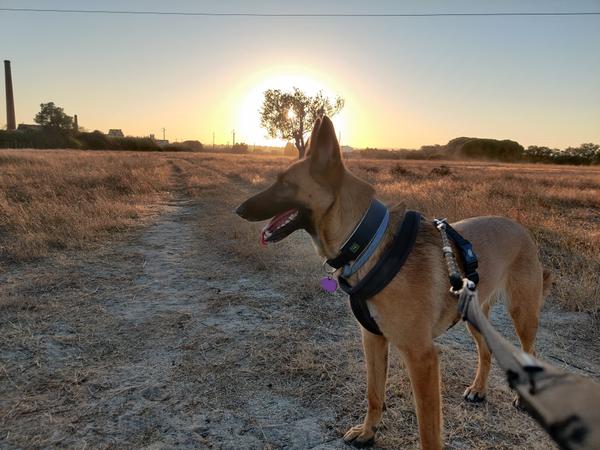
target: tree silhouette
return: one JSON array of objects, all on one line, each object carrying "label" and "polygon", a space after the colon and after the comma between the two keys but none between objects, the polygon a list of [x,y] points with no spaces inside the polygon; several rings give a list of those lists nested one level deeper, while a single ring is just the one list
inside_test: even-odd
[{"label": "tree silhouette", "polygon": [[340,96],[332,100],[320,91],[313,96],[308,95],[300,89],[294,87],[290,93],[277,89],[270,89],[264,92],[263,104],[260,110],[261,126],[266,129],[270,137],[293,141],[298,151],[300,159],[304,157],[306,148],[305,135],[309,133],[313,124],[317,118],[326,115],[330,117],[339,112],[344,107],[344,101]]},{"label": "tree silhouette", "polygon": [[34,121],[46,128],[65,130],[73,130],[73,118],[64,113],[63,108],[57,106],[52,102],[40,104],[40,112],[35,115]]}]

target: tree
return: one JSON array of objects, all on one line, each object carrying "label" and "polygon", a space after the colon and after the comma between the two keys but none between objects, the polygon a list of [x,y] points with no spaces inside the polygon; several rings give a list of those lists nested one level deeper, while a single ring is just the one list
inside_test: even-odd
[{"label": "tree", "polygon": [[196,140],[187,140],[182,143],[182,145],[189,148],[190,150],[195,151],[202,151],[203,149],[203,145],[200,141]]},{"label": "tree", "polygon": [[57,106],[52,102],[40,104],[40,112],[35,115],[34,121],[46,128],[65,130],[73,130],[73,118],[64,113],[63,108]]},{"label": "tree", "polygon": [[571,158],[575,164],[595,164],[600,163],[600,146],[596,144],[590,143],[585,143],[580,145],[580,147],[568,147],[565,151]]},{"label": "tree", "polygon": [[320,91],[311,97],[298,88],[294,87],[290,93],[277,89],[270,89],[264,92],[263,104],[260,110],[261,126],[266,129],[270,137],[293,141],[298,151],[300,159],[304,157],[306,143],[304,138],[311,130],[313,124],[317,118],[326,115],[331,117],[340,111],[344,105],[344,101],[340,96],[332,100]]}]

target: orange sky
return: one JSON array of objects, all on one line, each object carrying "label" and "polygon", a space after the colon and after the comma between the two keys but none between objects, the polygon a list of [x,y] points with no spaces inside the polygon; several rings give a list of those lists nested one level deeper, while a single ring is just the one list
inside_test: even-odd
[{"label": "orange sky", "polygon": [[[217,143],[231,142],[231,131],[236,129],[236,140],[251,144],[271,144],[257,124],[262,90],[296,86],[313,92],[319,89],[344,98],[347,104],[335,121],[343,143],[357,147],[417,148],[426,144],[444,143],[459,135],[514,139],[525,145],[536,144],[562,148],[600,140],[600,18],[589,17],[412,18],[207,18],[56,14],[0,13],[0,42],[11,44],[2,47],[3,59],[12,59],[17,121],[30,123],[41,102],[54,101],[70,114],[78,114],[80,124],[89,130],[119,128],[131,135],[160,134],[164,126],[169,140],[197,139],[210,144],[214,131]],[[257,3],[234,1],[201,6],[212,11],[262,10],[283,12],[300,8],[308,12],[347,11],[449,10],[447,2],[409,3],[381,2],[374,5],[356,1],[323,3],[310,1],[298,6],[272,1]],[[166,4],[156,0],[119,2],[90,0],[84,6],[90,9],[147,9],[198,10],[199,2],[176,0]],[[565,9],[567,3],[511,0],[502,5],[507,10]],[[42,0],[4,0],[3,7],[45,7]],[[464,0],[453,3],[453,10],[487,9],[479,2]],[[83,7],[76,0],[55,0],[57,8]],[[578,9],[594,9],[594,1],[581,1]],[[0,125],[5,123],[4,107],[1,109]]]}]

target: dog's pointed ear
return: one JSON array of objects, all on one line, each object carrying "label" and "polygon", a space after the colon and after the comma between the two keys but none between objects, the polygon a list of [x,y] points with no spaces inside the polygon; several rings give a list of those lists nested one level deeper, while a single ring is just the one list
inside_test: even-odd
[{"label": "dog's pointed ear", "polygon": [[323,116],[316,138],[314,140],[311,134],[311,151],[310,155],[311,167],[311,173],[316,177],[328,183],[332,184],[339,181],[344,170],[344,166],[339,145],[333,124],[327,116]]},{"label": "dog's pointed ear", "polygon": [[317,138],[321,124],[322,120],[320,116],[315,120],[311,134],[309,138],[306,143],[306,152],[305,157],[308,158],[310,157],[311,150],[311,146],[314,146],[317,140]]}]

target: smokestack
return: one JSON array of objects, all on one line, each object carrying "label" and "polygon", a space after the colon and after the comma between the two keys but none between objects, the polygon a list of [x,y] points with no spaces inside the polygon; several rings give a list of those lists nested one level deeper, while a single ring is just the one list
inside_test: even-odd
[{"label": "smokestack", "polygon": [[74,118],[73,127],[75,132],[78,132],[79,130],[78,121],[78,117],[75,113]]},{"label": "smokestack", "polygon": [[11,69],[10,63],[9,59],[4,61],[5,73],[5,82],[6,98],[7,120],[7,130],[11,131],[16,129],[16,124],[14,102]]}]

